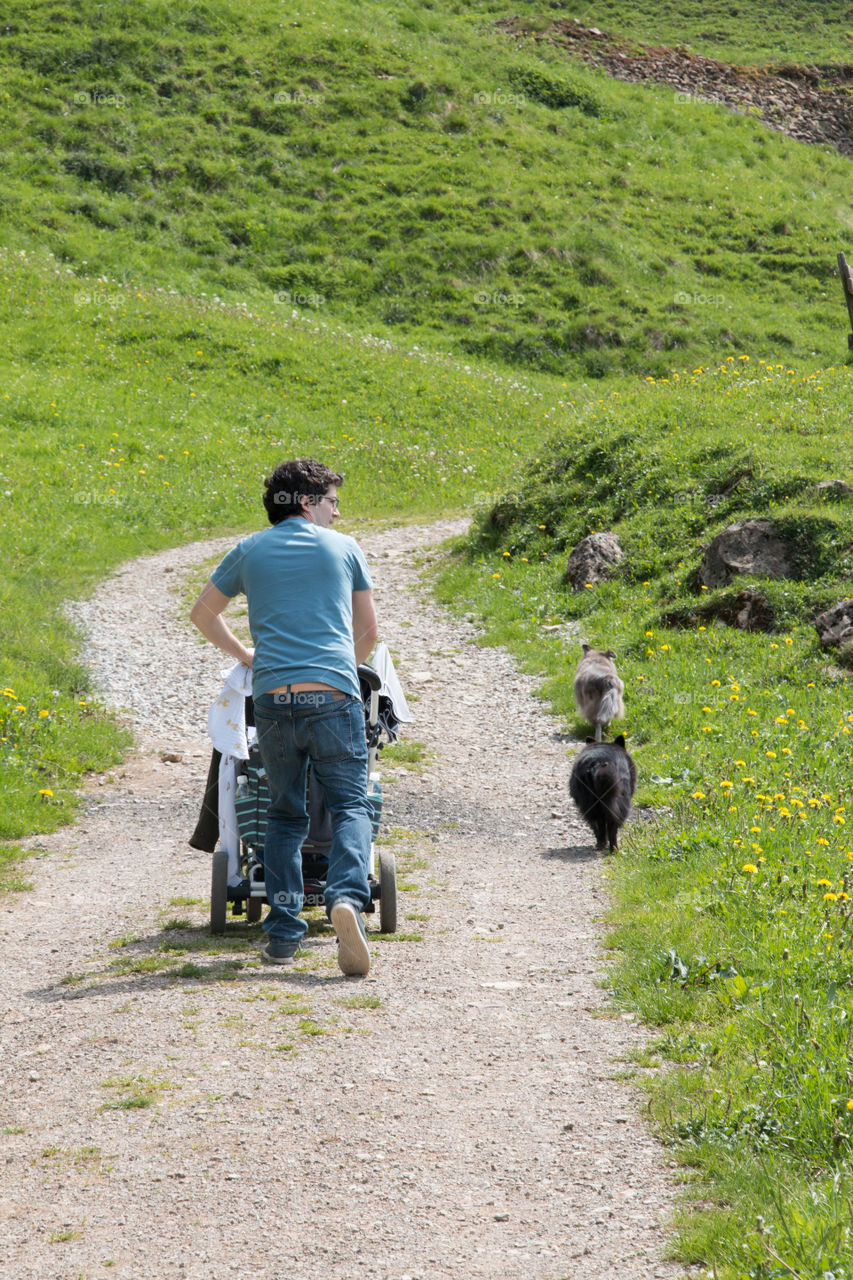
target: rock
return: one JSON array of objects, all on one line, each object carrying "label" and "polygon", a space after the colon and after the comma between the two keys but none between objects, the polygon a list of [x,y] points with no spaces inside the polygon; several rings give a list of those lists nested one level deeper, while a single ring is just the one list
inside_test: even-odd
[{"label": "rock", "polygon": [[853,600],[848,599],[839,602],[817,617],[814,622],[822,648],[840,647],[853,641]]},{"label": "rock", "polygon": [[706,549],[699,571],[699,582],[709,588],[724,586],[738,575],[747,575],[780,578],[788,576],[790,571],[786,546],[777,535],[772,522],[763,520],[747,520],[729,526],[718,534]]},{"label": "rock", "polygon": [[587,536],[573,549],[569,557],[563,581],[571,584],[575,590],[582,590],[586,584],[604,581],[610,576],[612,568],[624,559],[624,553],[616,536],[608,531]]},{"label": "rock", "polygon": [[843,500],[853,496],[853,486],[841,480],[833,479],[820,482],[815,486],[816,495],[825,500]]},{"label": "rock", "polygon": [[768,603],[766,597],[756,590],[750,588],[738,593],[735,602],[735,612],[734,624],[737,628],[747,631],[770,631],[775,620],[774,612]]}]

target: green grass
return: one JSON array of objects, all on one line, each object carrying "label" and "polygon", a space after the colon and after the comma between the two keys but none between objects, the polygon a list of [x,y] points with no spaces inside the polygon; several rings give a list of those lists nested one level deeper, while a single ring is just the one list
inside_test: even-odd
[{"label": "green grass", "polygon": [[382,765],[400,766],[412,770],[423,768],[429,757],[429,753],[424,743],[409,739],[403,739],[395,743],[384,745],[381,755],[381,761]]},{"label": "green grass", "polygon": [[[259,0],[248,9],[220,0],[189,10],[135,0],[107,9],[91,0],[36,0],[0,45],[9,110],[0,126],[0,150],[7,162],[0,206],[0,243],[31,253],[37,246],[85,276],[75,292],[80,315],[120,311],[140,287],[221,299],[285,316],[295,307],[317,324],[342,322],[463,355],[573,376],[602,377],[611,372],[665,372],[682,351],[693,364],[719,350],[746,351],[766,332],[796,358],[836,351],[843,318],[833,263],[852,226],[847,161],[826,150],[805,147],[718,107],[676,102],[671,88],[617,83],[551,47],[516,41],[494,29],[495,5],[332,2],[289,19],[274,0]],[[789,22],[767,2],[713,13],[723,35],[788,33]],[[709,30],[697,2],[684,20],[649,23],[648,7],[619,12],[618,28],[675,40]],[[815,5],[799,5],[796,30],[812,43],[825,37],[836,54],[848,47],[838,4],[817,21]]]},{"label": "green grass", "polygon": [[129,1110],[146,1109],[155,1105],[161,1094],[178,1087],[167,1081],[156,1080],[142,1075],[106,1080],[101,1083],[102,1088],[113,1091],[117,1096],[111,1101],[103,1105],[102,1110]]}]

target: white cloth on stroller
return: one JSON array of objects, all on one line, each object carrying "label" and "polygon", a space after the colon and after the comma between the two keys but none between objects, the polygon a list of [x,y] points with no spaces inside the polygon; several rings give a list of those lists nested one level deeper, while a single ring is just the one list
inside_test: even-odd
[{"label": "white cloth on stroller", "polygon": [[255,731],[246,727],[245,698],[252,692],[252,668],[238,662],[221,673],[225,681],[224,688],[208,711],[208,729],[213,745],[221,754],[218,781],[218,817],[220,846],[228,855],[228,886],[237,886],[243,879],[240,867],[240,839],[235,809],[237,760],[249,759],[249,743]]},{"label": "white cloth on stroller", "polygon": [[380,693],[385,695],[390,699],[396,719],[401,723],[411,723],[413,718],[409,710],[403,690],[395,670],[389,649],[384,641],[380,641],[377,645],[371,658],[370,663],[382,680],[382,687]]},{"label": "white cloth on stroller", "polygon": [[226,684],[208,712],[208,730],[214,746],[223,755],[232,755],[240,759],[248,759],[248,749],[245,714],[245,698],[252,693],[252,669],[240,662],[222,672]]}]

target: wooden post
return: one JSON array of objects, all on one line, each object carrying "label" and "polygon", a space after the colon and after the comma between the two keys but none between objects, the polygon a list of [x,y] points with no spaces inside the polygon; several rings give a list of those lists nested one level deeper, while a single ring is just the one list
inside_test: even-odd
[{"label": "wooden post", "polygon": [[[838,266],[851,326],[853,330],[853,273],[847,263],[843,252],[839,252],[837,256]],[[848,336],[848,348],[853,350],[853,331]]]}]

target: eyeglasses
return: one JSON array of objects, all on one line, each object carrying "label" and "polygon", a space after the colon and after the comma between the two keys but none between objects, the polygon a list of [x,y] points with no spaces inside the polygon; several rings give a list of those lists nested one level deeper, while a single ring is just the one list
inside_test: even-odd
[{"label": "eyeglasses", "polygon": [[330,503],[334,510],[339,511],[339,501],[337,497],[332,497],[325,495],[319,500],[325,501]]}]

